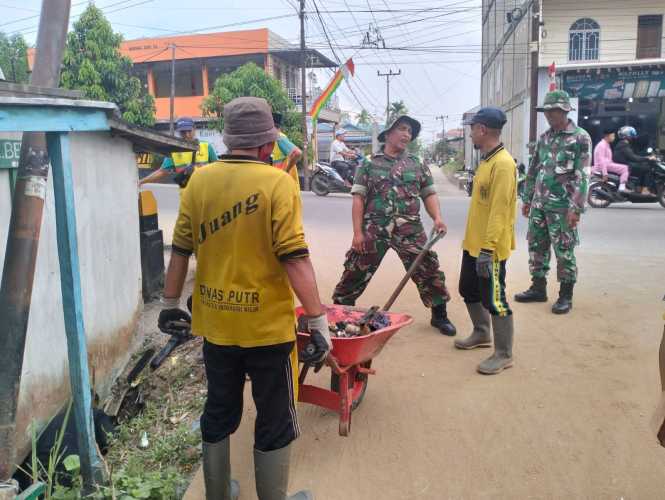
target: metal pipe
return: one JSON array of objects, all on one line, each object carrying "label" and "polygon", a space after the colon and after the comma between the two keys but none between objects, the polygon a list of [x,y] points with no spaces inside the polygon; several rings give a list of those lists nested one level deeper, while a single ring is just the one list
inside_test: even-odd
[{"label": "metal pipe", "polygon": [[[41,133],[24,133],[11,216],[2,279],[0,286],[0,376],[0,481],[6,480],[11,476],[16,460],[16,416],[32,291],[49,167],[45,135]],[[34,66],[31,78],[31,84],[44,87],[58,87],[62,60],[68,28],[71,0],[43,0],[41,10]]]}]

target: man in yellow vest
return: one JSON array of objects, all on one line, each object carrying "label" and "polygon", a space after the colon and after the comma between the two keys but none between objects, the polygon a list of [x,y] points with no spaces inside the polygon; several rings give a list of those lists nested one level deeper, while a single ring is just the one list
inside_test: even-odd
[{"label": "man in yellow vest", "polygon": [[[171,175],[175,175],[174,179],[182,188],[186,183],[193,169],[205,164],[217,161],[218,157],[212,145],[204,141],[199,141],[199,149],[194,156],[194,152],[174,152],[168,157],[164,159],[160,169],[140,180],[139,185],[157,182]],[[193,141],[195,132],[194,121],[190,118],[185,117],[179,119],[176,123],[176,130],[184,140]]]},{"label": "man in yellow vest", "polygon": [[297,166],[296,168],[296,163],[302,156],[302,151],[294,144],[290,140],[287,135],[281,131],[282,117],[282,113],[272,113],[273,120],[279,135],[278,139],[275,141],[275,145],[271,156],[273,166],[287,172],[294,180],[300,188]]},{"label": "man in yellow vest", "polygon": [[468,350],[481,347],[492,347],[491,329],[494,334],[494,354],[479,364],[478,372],[488,375],[500,373],[504,369],[512,366],[513,324],[512,312],[507,302],[505,290],[506,262],[515,245],[516,181],[516,165],[511,154],[506,150],[501,142],[501,131],[506,122],[505,113],[497,107],[482,108],[466,125],[471,125],[471,137],[475,148],[480,150],[482,158],[474,176],[472,197],[463,244],[463,258],[460,276],[459,290],[465,301],[473,326],[472,334],[468,338],[457,340],[454,345],[459,349]]}]

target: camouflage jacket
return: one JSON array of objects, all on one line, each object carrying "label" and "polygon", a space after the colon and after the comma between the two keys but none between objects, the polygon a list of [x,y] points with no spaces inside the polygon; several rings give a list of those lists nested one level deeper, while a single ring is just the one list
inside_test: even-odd
[{"label": "camouflage jacket", "polygon": [[430,195],[436,193],[432,176],[428,167],[421,164],[417,158],[406,153],[396,158],[391,158],[382,152],[373,156],[371,161],[366,160],[358,169],[351,193],[365,197],[365,219],[383,219],[397,217],[415,220],[419,218],[420,210],[420,198],[424,199]]},{"label": "camouflage jacket", "polygon": [[551,129],[542,135],[538,142],[536,152],[533,156],[528,171],[522,196],[522,201],[536,208],[560,212],[572,211],[579,214],[584,211],[587,188],[587,182],[588,172],[591,166],[592,141],[588,133],[570,120],[568,126],[564,131],[556,132]]}]

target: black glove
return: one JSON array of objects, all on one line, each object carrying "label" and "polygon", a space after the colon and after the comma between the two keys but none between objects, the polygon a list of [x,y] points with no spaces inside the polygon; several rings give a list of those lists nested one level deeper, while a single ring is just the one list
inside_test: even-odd
[{"label": "black glove", "polygon": [[329,352],[329,347],[327,342],[323,335],[317,331],[310,332],[310,341],[299,355],[300,361],[306,364],[312,364],[316,367],[315,371],[319,371]]},{"label": "black glove", "polygon": [[191,317],[188,313],[181,309],[176,308],[174,309],[164,309],[160,312],[158,320],[158,326],[161,331],[165,333],[168,333],[174,329],[169,323],[174,322],[184,322],[191,323]]},{"label": "black glove", "polygon": [[476,261],[476,273],[480,278],[489,279],[492,272],[492,268],[494,257],[492,252],[485,250],[481,250],[479,255]]}]

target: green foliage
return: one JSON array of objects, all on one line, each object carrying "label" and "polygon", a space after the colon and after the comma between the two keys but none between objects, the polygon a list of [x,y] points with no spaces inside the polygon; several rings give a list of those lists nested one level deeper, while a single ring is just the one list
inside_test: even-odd
[{"label": "green foliage", "polygon": [[365,127],[371,125],[372,119],[371,121],[371,117],[369,113],[366,109],[362,109],[357,119],[357,125],[361,127]]},{"label": "green foliage", "polygon": [[141,82],[137,77],[131,76],[132,61],[119,53],[122,36],[113,32],[112,27],[100,10],[91,3],[74,25],[74,30],[69,33],[61,77],[61,84],[64,88],[82,90],[86,98],[113,102],[117,104],[125,120],[136,125],[149,126],[154,123],[154,100],[142,86]]},{"label": "green foliage", "polygon": [[402,100],[396,101],[391,103],[389,109],[388,124],[392,123],[397,118],[402,115],[408,114],[408,110],[404,102]]},{"label": "green foliage", "polygon": [[223,130],[223,106],[237,97],[249,96],[265,98],[270,104],[274,112],[280,112],[283,116],[282,131],[289,136],[292,142],[302,148],[303,134],[301,115],[296,111],[294,103],[288,96],[280,81],[272,77],[251,61],[230,73],[220,75],[215,82],[213,90],[204,101],[202,108],[205,116],[211,116],[216,118],[215,125],[216,130]]},{"label": "green foliage", "polygon": [[18,34],[8,37],[4,34],[0,32],[0,67],[5,76],[6,80],[17,83],[29,83],[29,71],[27,55],[28,46],[22,35]]}]

